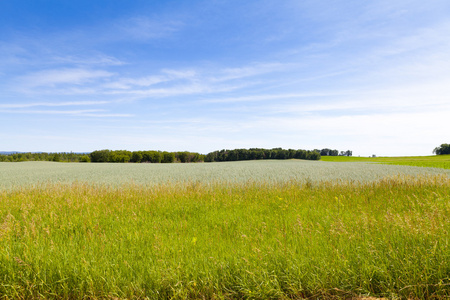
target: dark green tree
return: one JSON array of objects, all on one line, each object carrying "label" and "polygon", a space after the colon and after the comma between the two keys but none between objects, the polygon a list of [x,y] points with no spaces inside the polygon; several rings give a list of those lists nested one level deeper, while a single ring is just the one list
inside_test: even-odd
[{"label": "dark green tree", "polygon": [[432,152],[438,155],[450,154],[450,144],[443,143],[445,144],[441,144],[440,147],[436,147]]},{"label": "dark green tree", "polygon": [[60,155],[58,153],[54,153],[56,154],[53,154],[52,159],[52,161],[56,162],[60,162]]},{"label": "dark green tree", "polygon": [[98,150],[94,151],[89,154],[91,162],[108,162],[110,158],[110,150],[104,149],[106,150]]},{"label": "dark green tree", "polygon": [[130,161],[133,162],[138,163],[142,162],[143,158],[143,155],[141,151],[134,151],[132,154]]},{"label": "dark green tree", "polygon": [[167,152],[166,151],[162,152],[162,158],[161,162],[164,163],[173,163],[175,160],[175,153],[171,152]]}]

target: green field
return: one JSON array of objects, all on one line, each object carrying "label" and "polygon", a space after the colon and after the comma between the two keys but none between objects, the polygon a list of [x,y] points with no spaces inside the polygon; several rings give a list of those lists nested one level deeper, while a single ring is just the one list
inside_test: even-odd
[{"label": "green field", "polygon": [[125,164],[1,163],[0,219],[0,299],[32,299],[36,298],[73,299],[84,298],[125,299],[264,299],[345,298],[369,296],[395,298],[443,299],[450,297],[450,179],[449,170],[363,163],[309,162],[292,160],[202,164],[175,164],[171,165]]},{"label": "green field", "polygon": [[450,169],[450,155],[434,155],[432,156],[420,156],[398,157],[357,157],[335,156],[322,156],[321,160],[331,162],[369,162],[386,164],[397,165],[403,165],[423,167]]}]

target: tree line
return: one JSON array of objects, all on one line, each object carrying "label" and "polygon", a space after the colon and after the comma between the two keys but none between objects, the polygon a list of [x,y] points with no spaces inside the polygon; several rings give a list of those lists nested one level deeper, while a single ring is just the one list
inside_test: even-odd
[{"label": "tree line", "polygon": [[450,154],[450,144],[448,144],[444,143],[443,145],[442,143],[440,147],[436,147],[432,152],[438,155]]},{"label": "tree line", "polygon": [[216,151],[209,153],[205,156],[205,162],[237,161],[244,160],[251,160],[274,159],[293,159],[291,158],[310,160],[319,160],[321,156],[319,152],[315,151],[305,150],[300,150],[276,148],[271,149],[255,148],[251,148],[249,149],[243,149],[225,150]]},{"label": "tree line", "polygon": [[250,149],[240,149],[215,151],[205,155],[194,152],[182,151],[184,152],[138,151],[134,151],[118,150],[114,151],[110,150],[98,150],[90,153],[90,162],[123,162],[146,163],[170,163],[177,162],[184,163],[207,162],[235,161],[246,160],[271,159],[291,159],[293,158],[311,160],[320,160],[320,153],[316,151],[287,149],[278,148],[270,149],[252,148]]},{"label": "tree line", "polygon": [[314,150],[320,152],[321,156],[352,156],[352,151],[350,150],[345,151],[341,151],[334,149],[334,150],[326,148],[325,148],[321,150]]},{"label": "tree line", "polygon": [[205,155],[194,152],[183,151],[181,152],[153,151],[146,151],[108,150],[97,150],[89,154],[91,162],[105,162],[122,163],[126,162],[141,163],[171,163],[178,162],[182,163],[203,162]]},{"label": "tree line", "polygon": [[0,155],[0,162],[11,162],[34,161],[43,161],[66,162],[89,162],[90,160],[88,153],[74,153],[72,152],[68,153],[64,152],[56,153],[48,153],[44,152],[34,153],[29,152],[27,153],[18,153],[4,154]]},{"label": "tree line", "polygon": [[326,155],[334,155],[322,150],[302,150],[275,148],[271,149],[255,148],[249,149],[239,149],[229,150],[225,149],[212,152],[205,155],[196,152],[182,151],[177,152],[157,151],[138,151],[116,150],[97,150],[90,153],[75,153],[71,152],[49,153],[44,152],[36,153],[16,153],[0,155],[0,161],[7,162],[36,161],[75,162],[91,162],[95,163],[99,162],[122,163],[177,163],[213,162],[230,161],[251,160],[274,159],[291,159],[320,160],[322,152]]},{"label": "tree line", "polygon": [[12,162],[35,161],[73,162],[101,162],[124,163],[132,162],[137,163],[171,163],[178,162],[182,163],[203,162],[205,155],[193,152],[184,151],[180,152],[154,151],[138,151],[116,150],[97,150],[90,153],[76,153],[70,152],[48,153],[44,152],[34,153],[30,152],[22,153],[0,154],[0,162]]}]

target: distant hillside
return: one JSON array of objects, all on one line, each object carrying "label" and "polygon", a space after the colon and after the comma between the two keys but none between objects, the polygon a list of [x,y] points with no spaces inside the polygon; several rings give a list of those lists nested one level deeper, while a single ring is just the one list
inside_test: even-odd
[{"label": "distant hillside", "polygon": [[22,153],[18,151],[0,151],[0,155],[8,155],[18,153]]}]

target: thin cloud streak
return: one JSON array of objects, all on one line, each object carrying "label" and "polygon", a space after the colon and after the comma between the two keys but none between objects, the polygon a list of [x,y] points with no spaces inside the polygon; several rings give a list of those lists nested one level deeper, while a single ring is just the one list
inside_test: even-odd
[{"label": "thin cloud streak", "polygon": [[22,77],[20,79],[25,87],[31,88],[40,87],[52,87],[63,84],[78,85],[100,78],[110,77],[113,76],[113,73],[107,71],[99,70],[93,70],[77,68],[68,69],[55,69],[45,70],[29,74]]},{"label": "thin cloud streak", "polygon": [[302,94],[285,94],[263,95],[253,95],[237,97],[224,98],[208,99],[197,101],[200,103],[227,103],[248,102],[257,102],[270,100],[289,99],[308,98],[323,97],[327,97],[341,95],[338,93],[304,93]]},{"label": "thin cloud streak", "polygon": [[102,113],[106,110],[101,109],[83,110],[8,110],[0,109],[0,113],[22,114],[45,115],[72,115],[76,116],[99,117],[124,117],[126,118],[135,116],[132,114],[106,113]]},{"label": "thin cloud streak", "polygon": [[121,66],[126,64],[126,62],[120,60],[115,57],[102,54],[98,55],[94,55],[90,56],[68,55],[55,55],[48,58],[49,63],[54,63],[78,65],[83,65],[90,66],[94,65],[107,66]]},{"label": "thin cloud streak", "polygon": [[113,101],[75,101],[71,102],[41,102],[33,103],[11,104],[0,104],[0,108],[26,108],[43,106],[46,107],[50,107],[71,106],[87,106],[92,105],[109,104],[113,102]]}]

